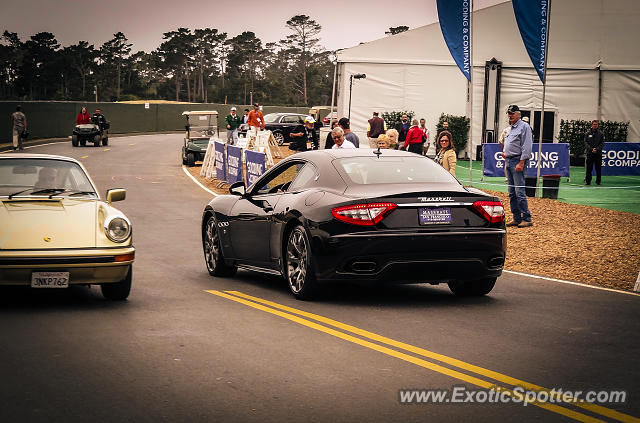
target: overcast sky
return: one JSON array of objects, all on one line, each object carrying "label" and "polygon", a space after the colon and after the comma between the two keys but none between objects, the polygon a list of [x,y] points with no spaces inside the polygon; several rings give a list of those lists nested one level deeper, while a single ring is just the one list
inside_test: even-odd
[{"label": "overcast sky", "polygon": [[[81,40],[87,40],[97,48],[119,31],[123,32],[133,44],[133,51],[142,50],[149,52],[158,47],[162,40],[162,33],[182,27],[193,29],[211,27],[227,33],[230,39],[244,31],[253,31],[264,43],[280,40],[290,33],[284,23],[294,15],[305,14],[321,24],[320,43],[329,50],[349,47],[386,36],[384,32],[390,27],[404,25],[412,29],[437,21],[436,0],[376,1],[354,0],[335,0],[313,1],[308,0],[234,1],[203,0],[181,1],[151,0],[104,0],[100,1],[74,0],[26,0],[10,2],[3,0],[2,11],[0,15],[0,31],[17,32],[23,41],[35,33],[43,31],[52,32],[63,46],[74,44]],[[505,0],[475,0],[474,10],[504,1]]]}]

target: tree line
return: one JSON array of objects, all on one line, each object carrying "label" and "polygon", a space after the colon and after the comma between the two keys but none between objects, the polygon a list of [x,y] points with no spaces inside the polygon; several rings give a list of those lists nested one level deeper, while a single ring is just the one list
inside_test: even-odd
[{"label": "tree line", "polygon": [[264,43],[252,32],[246,31],[231,38],[225,33],[213,28],[188,29],[182,28],[164,33],[161,45],[152,52],[132,51],[132,45],[123,32],[116,32],[111,39],[97,47],[85,41],[62,47],[51,32],[40,32],[23,41],[14,32],[4,31],[0,39],[0,100],[53,100],[120,101],[143,99],[157,99],[196,102],[249,104],[250,100],[285,105],[307,105],[326,104],[330,103],[333,78],[332,54],[320,45],[317,37],[322,27],[307,15],[297,15],[285,22],[290,34],[278,42]]}]

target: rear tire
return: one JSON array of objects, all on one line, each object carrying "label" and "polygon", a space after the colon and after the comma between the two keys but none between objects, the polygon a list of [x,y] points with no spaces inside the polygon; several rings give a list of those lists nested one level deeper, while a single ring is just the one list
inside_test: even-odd
[{"label": "rear tire", "polygon": [[74,147],[78,147],[79,143],[77,135],[72,135],[72,146]]},{"label": "rear tire", "polygon": [[292,230],[288,237],[285,253],[285,275],[291,292],[297,299],[304,300],[310,300],[316,297],[319,292],[319,288],[313,266],[311,247],[307,234],[303,227],[299,225]]},{"label": "rear tire", "polygon": [[203,238],[203,250],[205,259],[205,263],[208,271],[211,276],[226,277],[230,277],[235,275],[237,271],[237,267],[227,265],[224,258],[217,230],[217,223],[214,217],[210,216],[206,222],[205,231]]},{"label": "rear tire", "polygon": [[132,265],[130,265],[125,279],[119,282],[113,283],[101,284],[101,290],[102,294],[107,300],[116,301],[121,301],[127,299],[130,293],[131,286],[132,280]]},{"label": "rear tire", "polygon": [[493,288],[497,278],[484,278],[484,279],[461,281],[457,281],[448,283],[450,290],[457,296],[467,297],[474,296],[482,296],[488,294]]},{"label": "rear tire", "polygon": [[188,152],[187,155],[187,166],[192,167],[195,165],[195,156],[193,152]]},{"label": "rear tire", "polygon": [[107,146],[108,144],[108,137],[102,139],[102,144],[103,146]]},{"label": "rear tire", "polygon": [[281,146],[284,144],[284,137],[283,133],[279,132],[275,132],[274,134],[273,132],[273,136],[278,145]]},{"label": "rear tire", "polygon": [[99,147],[101,142],[101,136],[99,135],[95,135],[93,141],[94,147]]}]

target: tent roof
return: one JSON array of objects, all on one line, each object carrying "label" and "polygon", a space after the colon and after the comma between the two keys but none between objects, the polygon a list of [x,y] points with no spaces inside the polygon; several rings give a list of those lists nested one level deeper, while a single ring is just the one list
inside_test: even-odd
[{"label": "tent roof", "polygon": [[[636,0],[556,0],[552,3],[548,68],[593,69],[600,65],[602,70],[640,70],[640,49],[636,46],[640,36],[640,2]],[[444,40],[438,22],[339,51],[337,61],[353,63],[377,63],[455,65]],[[473,12],[473,57],[475,66],[483,66],[485,62],[495,57],[509,67],[532,67],[519,33],[513,10],[513,4],[509,1]]]}]

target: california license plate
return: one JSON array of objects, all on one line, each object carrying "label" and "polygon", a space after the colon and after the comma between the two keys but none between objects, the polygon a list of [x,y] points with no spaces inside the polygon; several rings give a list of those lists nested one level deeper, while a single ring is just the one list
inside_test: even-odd
[{"label": "california license plate", "polygon": [[32,272],[31,287],[34,288],[64,288],[68,287],[69,283],[69,272]]},{"label": "california license plate", "polygon": [[419,208],[419,221],[421,225],[442,224],[450,224],[452,220],[451,208]]}]

